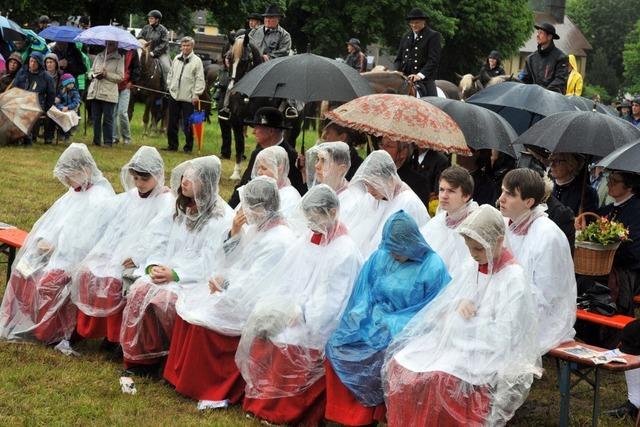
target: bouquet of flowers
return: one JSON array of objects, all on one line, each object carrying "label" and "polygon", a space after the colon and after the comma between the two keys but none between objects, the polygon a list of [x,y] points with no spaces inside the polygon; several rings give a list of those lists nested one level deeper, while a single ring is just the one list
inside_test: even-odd
[{"label": "bouquet of flowers", "polygon": [[596,243],[605,246],[612,244],[629,240],[629,230],[620,222],[610,220],[606,217],[599,217],[577,233],[576,237],[576,241]]}]

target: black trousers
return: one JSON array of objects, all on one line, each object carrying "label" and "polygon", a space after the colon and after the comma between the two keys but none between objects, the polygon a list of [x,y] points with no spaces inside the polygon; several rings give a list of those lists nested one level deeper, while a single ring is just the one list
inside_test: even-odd
[{"label": "black trousers", "polygon": [[92,100],[92,113],[93,129],[94,133],[93,142],[96,145],[101,145],[101,140],[103,137],[104,144],[111,145],[113,141],[113,111],[117,104],[117,103],[106,102],[99,100]]},{"label": "black trousers", "polygon": [[185,142],[184,151],[189,152],[193,150],[193,135],[191,126],[189,122],[189,117],[194,111],[194,105],[190,102],[177,101],[170,97],[169,96],[167,133],[168,141],[168,148],[172,150],[177,150],[179,147],[179,141],[178,136],[180,120],[182,120],[182,125],[185,136]]},{"label": "black trousers", "polygon": [[416,83],[417,90],[419,91],[421,97],[428,96],[437,96],[437,90],[435,80],[428,80],[424,79],[417,82]]}]

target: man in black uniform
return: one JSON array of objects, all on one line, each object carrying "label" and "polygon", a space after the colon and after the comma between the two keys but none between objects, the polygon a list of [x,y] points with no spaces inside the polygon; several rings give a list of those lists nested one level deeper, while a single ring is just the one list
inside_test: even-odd
[{"label": "man in black uniform", "polygon": [[555,45],[553,41],[561,38],[557,34],[554,26],[546,22],[540,25],[534,25],[537,30],[536,39],[538,44],[537,51],[532,53],[526,59],[521,81],[524,83],[531,84],[537,84],[550,90],[565,94],[567,86],[568,74],[568,57],[559,49]]},{"label": "man in black uniform", "polygon": [[246,120],[244,123],[254,128],[253,132],[257,142],[257,146],[251,154],[250,160],[246,170],[245,170],[240,182],[236,187],[229,201],[229,205],[234,208],[238,205],[239,199],[238,188],[251,180],[251,176],[257,155],[263,149],[272,146],[279,145],[287,151],[290,166],[288,176],[292,186],[302,194],[306,193],[306,185],[303,184],[301,172],[295,167],[297,156],[297,152],[283,138],[284,131],[287,127],[285,123],[283,114],[277,108],[271,107],[261,107],[256,112],[253,120]]},{"label": "man in black uniform", "polygon": [[401,40],[394,64],[395,69],[404,73],[409,79],[415,83],[418,91],[418,96],[437,96],[436,81],[441,51],[441,34],[427,27],[427,15],[420,8],[413,8],[406,17],[411,29]]}]

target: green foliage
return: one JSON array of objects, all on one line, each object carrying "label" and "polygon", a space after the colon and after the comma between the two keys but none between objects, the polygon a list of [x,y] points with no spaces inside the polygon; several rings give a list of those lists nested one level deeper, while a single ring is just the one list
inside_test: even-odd
[{"label": "green foliage", "polygon": [[640,15],[640,10],[637,0],[570,0],[567,4],[567,14],[579,27],[585,35],[595,51],[601,50],[606,56],[608,65],[610,69],[607,74],[597,70],[597,77],[592,76],[594,64],[591,60],[587,63],[587,77],[591,83],[606,87],[610,93],[616,93],[623,75],[623,61],[622,54],[627,34],[633,30]]},{"label": "green foliage", "polygon": [[608,93],[606,89],[600,86],[595,85],[585,84],[584,87],[582,96],[591,99],[596,95],[600,97],[601,103],[605,104],[609,104],[613,101],[614,97]]},{"label": "green foliage", "polygon": [[586,80],[589,84],[602,87],[610,94],[617,94],[620,84],[620,82],[611,63],[606,51],[599,47],[589,59],[588,64],[589,70],[586,76]]},{"label": "green foliage", "polygon": [[624,65],[624,74],[626,90],[632,93],[640,93],[640,19],[639,19],[634,30],[629,34],[625,44],[623,53]]},{"label": "green foliage", "polygon": [[581,241],[595,243],[603,245],[608,245],[628,240],[629,230],[620,222],[614,221],[604,217],[600,217],[600,218],[592,222],[576,234],[576,241]]}]

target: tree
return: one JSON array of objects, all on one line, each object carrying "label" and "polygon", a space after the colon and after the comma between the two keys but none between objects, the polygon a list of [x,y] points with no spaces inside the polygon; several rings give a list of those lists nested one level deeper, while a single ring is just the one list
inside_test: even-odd
[{"label": "tree", "polygon": [[620,83],[610,64],[610,61],[606,53],[602,48],[598,48],[590,58],[590,71],[587,73],[586,80],[589,84],[602,87],[610,94],[615,95],[619,89]]},{"label": "tree", "polygon": [[[592,45],[594,52],[600,50],[605,54],[609,68],[609,73],[602,73],[597,69],[598,78],[590,75],[594,72],[593,59],[587,63],[587,77],[592,84],[600,85],[610,90],[612,83],[612,75],[615,75],[616,85],[622,80],[624,68],[622,54],[626,37],[634,28],[635,23],[640,17],[640,9],[637,0],[569,0],[567,7],[567,14],[582,31]],[[612,93],[616,93],[619,88],[615,88]]]},{"label": "tree", "polygon": [[624,73],[626,90],[634,94],[640,93],[640,20],[638,20],[634,30],[630,33],[624,46],[623,56],[624,64]]}]

